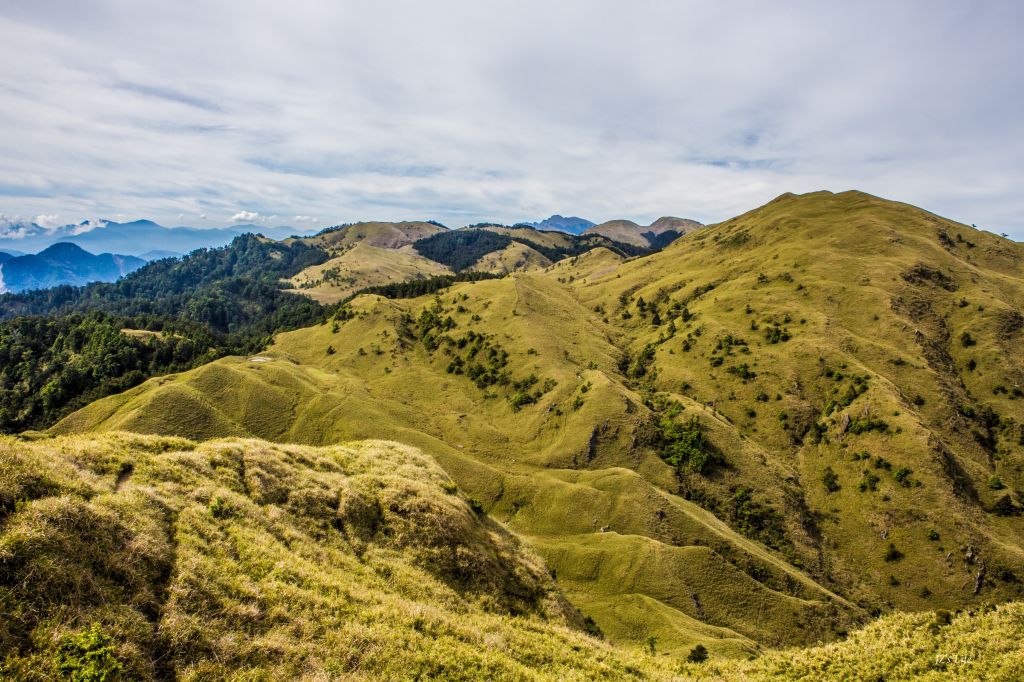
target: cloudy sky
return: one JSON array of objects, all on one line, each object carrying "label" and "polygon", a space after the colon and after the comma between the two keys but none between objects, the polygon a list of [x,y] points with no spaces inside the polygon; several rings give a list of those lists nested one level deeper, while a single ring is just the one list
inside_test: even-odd
[{"label": "cloudy sky", "polygon": [[862,189],[1024,240],[1024,2],[712,2],[569,0],[357,2],[2,0],[0,15],[0,211],[7,223],[27,216],[47,225],[93,218],[153,218],[164,224],[222,225],[235,221],[314,226],[363,219],[435,218],[455,226],[487,219],[514,222],[563,212],[600,220],[623,216],[645,222],[667,213],[712,222],[746,211],[785,191]]}]

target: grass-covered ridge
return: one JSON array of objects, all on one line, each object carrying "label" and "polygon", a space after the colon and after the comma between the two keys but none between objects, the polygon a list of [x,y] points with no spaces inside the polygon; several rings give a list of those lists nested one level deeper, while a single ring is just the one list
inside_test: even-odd
[{"label": "grass-covered ridge", "polygon": [[584,620],[563,600],[542,563],[499,525],[488,519],[429,458],[409,447],[374,441],[320,449],[243,440],[196,443],[184,440],[119,434],[92,439],[66,438],[30,443],[0,439],[0,675],[20,680],[71,677],[89,662],[126,679],[316,678],[346,676],[391,679],[421,676],[450,679],[618,679],[639,674],[665,677],[663,668],[635,654],[616,650],[584,634]]}]

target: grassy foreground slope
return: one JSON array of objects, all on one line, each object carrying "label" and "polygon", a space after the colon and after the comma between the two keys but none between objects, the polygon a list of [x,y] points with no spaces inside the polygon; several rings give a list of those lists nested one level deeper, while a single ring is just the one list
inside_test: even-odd
[{"label": "grassy foreground slope", "polygon": [[769,652],[752,661],[682,662],[679,658],[615,648],[583,632],[581,616],[563,599],[540,560],[474,506],[434,462],[413,448],[379,440],[320,448],[237,439],[206,442],[119,433],[91,438],[0,439],[0,675],[7,679],[441,679],[454,680],[679,679],[1019,679],[1024,670],[1024,606],[1018,603],[962,614],[901,614],[884,618],[842,642],[819,647]]},{"label": "grassy foreground slope", "polygon": [[93,664],[93,672],[119,672],[122,679],[279,679],[343,677],[386,679],[575,679],[668,678],[668,665],[640,655],[614,649],[582,632],[582,618],[562,598],[541,562],[500,526],[473,509],[439,467],[415,449],[377,440],[319,449],[246,440],[223,440],[199,444],[185,440],[117,434],[93,439],[67,438],[27,443],[5,438],[0,445],[0,676],[18,680],[72,678]]}]

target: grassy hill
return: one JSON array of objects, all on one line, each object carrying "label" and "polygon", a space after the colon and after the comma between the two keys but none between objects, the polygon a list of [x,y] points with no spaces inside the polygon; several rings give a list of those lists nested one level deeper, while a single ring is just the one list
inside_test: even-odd
[{"label": "grassy hill", "polygon": [[365,243],[356,244],[332,251],[333,256],[322,264],[310,266],[291,278],[289,282],[296,287],[296,293],[307,295],[322,304],[332,304],[343,300],[356,291],[367,287],[407,281],[451,273],[449,268],[421,256],[408,247],[394,249],[375,246]]},{"label": "grassy hill", "polygon": [[662,248],[681,236],[702,227],[701,223],[688,219],[683,219],[669,216],[665,216],[658,219],[649,226],[641,226],[633,221],[620,219],[607,221],[584,230],[583,235],[603,236],[613,241],[631,245],[641,249],[658,249]]},{"label": "grassy hill", "polygon": [[[641,651],[606,644],[560,593],[543,562],[503,527],[487,517],[429,457],[407,446],[377,440],[318,448],[236,439],[198,443],[182,439],[117,433],[93,438],[0,439],[0,675],[10,679],[408,679],[417,677],[454,680],[735,679],[1018,679],[1022,671],[1024,606],[1013,604],[960,614],[903,614],[884,618],[842,642],[814,648],[768,652],[749,662],[712,656],[707,663],[689,663],[663,650],[660,640],[651,637]],[[659,605],[639,600],[619,612],[623,621]]]},{"label": "grassy hill", "polygon": [[688,234],[657,254],[628,260],[601,248],[504,279],[457,284],[434,297],[392,300],[364,295],[324,325],[282,334],[260,357],[228,358],[94,403],[57,424],[56,433],[126,430],[201,438],[247,436],[319,446],[364,438],[388,438],[426,451],[484,508],[527,541],[546,560],[569,599],[616,643],[641,649],[654,637],[659,651],[680,657],[699,642],[717,656],[745,656],[762,646],[803,645],[834,639],[875,613],[965,608],[1022,598],[1021,423],[1024,280],[1022,246],[905,205],[852,192],[784,196],[741,217]]}]

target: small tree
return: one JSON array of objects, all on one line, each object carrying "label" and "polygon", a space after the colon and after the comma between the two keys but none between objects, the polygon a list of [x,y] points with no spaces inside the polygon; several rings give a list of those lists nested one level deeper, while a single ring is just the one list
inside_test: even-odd
[{"label": "small tree", "polygon": [[836,492],[841,489],[838,476],[830,466],[827,466],[823,474],[822,478],[824,486],[829,493]]},{"label": "small tree", "polygon": [[706,648],[702,644],[698,644],[692,648],[687,657],[687,661],[693,663],[702,663],[708,660],[709,654]]}]

